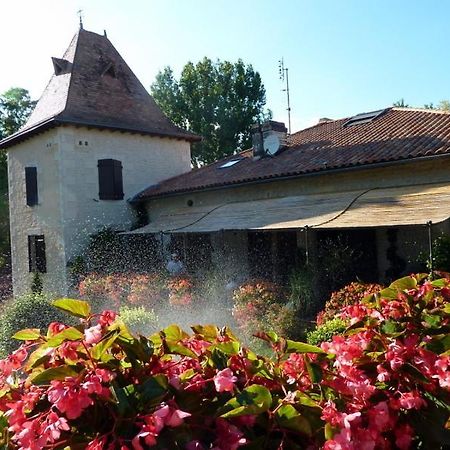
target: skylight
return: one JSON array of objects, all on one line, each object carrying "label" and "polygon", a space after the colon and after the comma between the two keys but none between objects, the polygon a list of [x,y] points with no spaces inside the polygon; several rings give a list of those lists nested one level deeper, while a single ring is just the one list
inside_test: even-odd
[{"label": "skylight", "polygon": [[237,160],[232,160],[228,161],[217,168],[228,168],[233,166],[242,160],[243,159],[235,159]]},{"label": "skylight", "polygon": [[383,113],[387,110],[384,109],[380,110],[358,114],[352,117],[346,122],[343,125],[344,128],[371,122],[383,114]]}]

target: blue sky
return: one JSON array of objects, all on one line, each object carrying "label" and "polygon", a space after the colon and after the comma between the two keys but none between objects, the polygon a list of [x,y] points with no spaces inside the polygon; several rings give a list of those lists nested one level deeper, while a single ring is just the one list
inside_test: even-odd
[{"label": "blue sky", "polygon": [[283,57],[290,76],[293,130],[314,124],[320,117],[339,118],[384,107],[403,97],[410,105],[417,106],[450,98],[450,61],[448,57],[450,1],[424,0],[322,0],[318,1],[288,0],[130,0],[126,2],[118,0],[1,0],[0,53],[2,60],[0,75],[0,93],[12,86],[21,86],[30,90],[34,98],[39,97],[52,72],[50,56],[61,56],[77,29],[77,9],[83,9],[85,29],[101,33],[106,29],[110,39],[143,83],[148,88],[159,70],[168,64],[178,73],[188,60],[195,62],[206,56],[234,61],[241,58],[260,72],[267,91],[267,106],[273,110],[275,120],[287,121],[285,94],[278,76],[278,60]]}]

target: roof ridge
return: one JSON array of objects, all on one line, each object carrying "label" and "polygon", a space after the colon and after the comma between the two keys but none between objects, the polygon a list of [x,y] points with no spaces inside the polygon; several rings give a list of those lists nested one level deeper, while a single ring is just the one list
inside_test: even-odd
[{"label": "roof ridge", "polygon": [[392,107],[392,110],[401,111],[407,111],[422,112],[440,114],[446,114],[446,115],[450,114],[450,111],[438,109],[423,108],[411,107]]},{"label": "roof ridge", "polygon": [[[64,53],[63,58],[64,59],[69,52],[69,50],[73,41],[76,40],[75,45],[74,43],[75,48],[73,51],[73,63],[75,59],[78,49],[80,32],[85,30],[81,27],[77,32],[72,39],[71,43]],[[56,118],[60,118],[64,113],[65,112],[68,105],[68,102],[71,90],[73,89],[73,85],[69,80],[67,93],[65,97],[65,101],[64,108],[54,117]],[[72,77],[72,73],[71,72],[70,77]]]}]

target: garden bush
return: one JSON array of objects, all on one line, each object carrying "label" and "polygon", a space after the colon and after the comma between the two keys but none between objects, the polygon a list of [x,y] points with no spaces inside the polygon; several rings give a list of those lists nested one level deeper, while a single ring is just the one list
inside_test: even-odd
[{"label": "garden bush", "polygon": [[156,315],[153,310],[149,310],[141,306],[124,306],[120,308],[119,314],[121,319],[129,329],[131,332],[139,334],[147,334],[154,333],[158,328],[158,319]]},{"label": "garden bush", "polygon": [[5,446],[24,449],[65,448],[140,450],[146,448],[235,450],[239,448],[352,450],[361,449],[439,449],[449,445],[450,385],[449,356],[450,284],[448,280],[430,281],[419,276],[404,278],[361,302],[346,307],[337,315],[351,324],[342,336],[336,336],[319,347],[283,338],[271,332],[258,335],[273,348],[274,359],[259,356],[242,346],[229,329],[210,326],[194,326],[190,335],[174,325],[149,337],[134,337],[111,310],[94,317],[86,302],[65,299],[56,301],[56,306],[82,319],[82,324],[74,327],[53,323],[45,334],[31,328],[17,333],[16,338],[24,341],[22,347],[0,362],[0,435]]},{"label": "garden bush", "polygon": [[337,317],[323,323],[307,333],[307,341],[309,344],[318,345],[324,342],[331,340],[333,336],[343,333],[347,327],[347,323],[339,317]]},{"label": "garden bush", "polygon": [[343,307],[355,304],[361,301],[367,295],[378,292],[384,287],[380,285],[372,283],[373,284],[358,282],[352,282],[341,289],[332,293],[330,298],[326,303],[324,309],[317,315],[317,324],[319,325],[332,319],[335,318],[336,315]]},{"label": "garden bush", "polygon": [[22,329],[31,327],[45,330],[51,322],[58,321],[70,321],[70,317],[54,308],[50,303],[49,297],[41,294],[30,294],[8,300],[2,307],[0,318],[0,356],[4,357],[19,346],[19,342],[11,338],[16,332]]},{"label": "garden bush", "polygon": [[293,304],[289,304],[285,293],[282,288],[274,283],[262,280],[253,280],[242,285],[234,291],[233,296],[234,303],[232,313],[238,325],[246,340],[255,344],[255,340],[251,337],[258,331],[273,331],[282,335],[292,337],[296,331],[297,319],[297,310]]}]

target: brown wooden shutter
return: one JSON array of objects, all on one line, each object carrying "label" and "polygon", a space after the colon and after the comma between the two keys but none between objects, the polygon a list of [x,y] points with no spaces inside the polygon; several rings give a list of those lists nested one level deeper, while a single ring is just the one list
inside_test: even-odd
[{"label": "brown wooden shutter", "polygon": [[122,168],[121,162],[113,159],[105,159],[101,160],[98,160],[99,192],[99,198],[102,200],[114,200],[123,199],[124,194],[123,193]]},{"label": "brown wooden shutter", "polygon": [[114,190],[115,198],[118,199],[123,199],[124,195],[123,190],[122,167],[122,163],[120,161],[114,160],[113,161],[113,168]]},{"label": "brown wooden shutter", "polygon": [[38,204],[38,197],[37,174],[37,167],[26,167],[25,170],[26,195],[26,204],[29,206],[33,206]]}]

